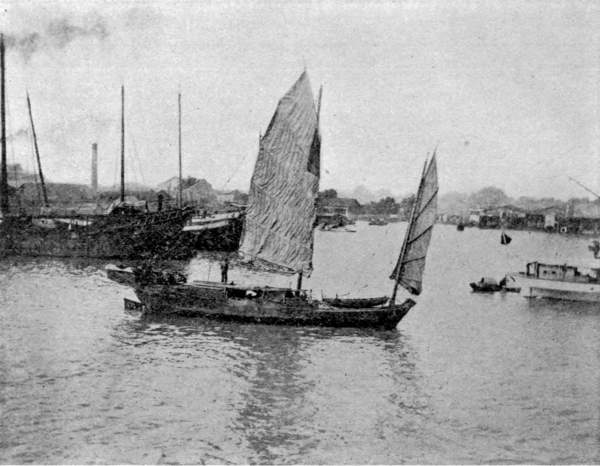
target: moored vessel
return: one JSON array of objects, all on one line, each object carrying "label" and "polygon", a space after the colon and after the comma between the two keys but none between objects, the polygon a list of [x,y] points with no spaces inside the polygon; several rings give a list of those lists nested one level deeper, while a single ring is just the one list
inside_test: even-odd
[{"label": "moored vessel", "polygon": [[526,271],[510,274],[520,288],[523,296],[529,298],[545,298],[571,301],[600,302],[600,268],[592,268],[584,272],[577,267],[565,264],[548,264],[537,262],[527,263]]},{"label": "moored vessel", "polygon": [[489,277],[482,277],[478,282],[472,282],[469,284],[473,292],[486,292],[484,293],[500,291],[502,288],[500,284],[493,278]]},{"label": "moored vessel", "polygon": [[244,209],[240,208],[232,211],[223,211],[219,212],[195,214],[184,225],[182,231],[182,237],[197,250],[214,251],[236,251],[239,247],[243,225],[244,213]]},{"label": "moored vessel", "polygon": [[388,225],[388,223],[385,219],[378,217],[374,217],[373,219],[372,217],[368,223],[368,225],[375,226],[383,226]]},{"label": "moored vessel", "polygon": [[349,308],[369,308],[383,305],[389,301],[389,297],[385,296],[370,298],[341,298],[336,296],[335,298],[322,298],[323,302],[330,305],[334,307]]},{"label": "moored vessel", "polygon": [[53,213],[46,194],[29,95],[27,101],[39,174],[44,200],[43,212],[34,214],[24,214],[11,207],[7,174],[5,64],[4,35],[0,39],[0,72],[1,90],[0,103],[1,137],[0,206],[0,255],[135,259],[152,257],[159,258],[186,259],[196,254],[193,246],[180,235],[183,226],[192,213],[192,209],[178,208],[155,212],[129,206],[125,200],[124,171],[125,137],[124,87],[121,88],[121,194],[119,203],[109,213],[88,215],[69,215]]}]

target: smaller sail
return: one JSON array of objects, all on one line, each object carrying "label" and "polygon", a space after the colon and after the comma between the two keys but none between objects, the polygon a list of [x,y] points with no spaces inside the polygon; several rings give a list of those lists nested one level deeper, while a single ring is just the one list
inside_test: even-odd
[{"label": "smaller sail", "polygon": [[512,238],[505,233],[503,231],[501,234],[501,245],[509,245],[512,240]]},{"label": "smaller sail", "polygon": [[401,253],[395,268],[390,278],[413,294],[418,295],[422,292],[422,278],[424,271],[427,253],[437,215],[437,204],[438,184],[436,158],[435,152],[433,157],[424,170],[415,202]]}]

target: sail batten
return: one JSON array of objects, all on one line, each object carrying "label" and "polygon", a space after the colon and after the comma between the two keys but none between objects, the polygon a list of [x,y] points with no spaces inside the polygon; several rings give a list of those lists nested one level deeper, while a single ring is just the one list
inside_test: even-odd
[{"label": "sail batten", "polygon": [[432,225],[427,228],[428,229],[423,230],[420,234],[407,241],[408,246],[409,245],[419,240],[419,239],[433,228],[433,225]]},{"label": "sail batten", "polygon": [[419,256],[421,257],[417,257],[409,259],[403,261],[402,264],[406,264],[412,262],[421,260],[425,260],[426,258],[426,256]]},{"label": "sail batten", "polygon": [[436,190],[426,203],[425,203],[420,211],[416,214],[417,216],[418,217],[422,215],[429,206],[432,201],[436,200],[438,192],[437,188]]},{"label": "sail batten", "polygon": [[246,214],[240,252],[245,259],[259,261],[281,268],[282,272],[302,272],[308,275],[312,269],[313,237],[313,228],[316,216],[316,199],[319,185],[320,167],[320,135],[318,129],[318,117],[308,76],[305,71],[288,92],[280,100],[265,134],[260,140],[258,155],[251,181],[248,206]]},{"label": "sail batten", "polygon": [[410,292],[417,295],[422,292],[422,278],[425,268],[426,256],[437,214],[437,199],[438,187],[436,157],[435,152],[432,159],[424,168],[411,217],[405,236],[403,247],[393,272],[389,278],[396,280],[396,286],[401,285]]}]

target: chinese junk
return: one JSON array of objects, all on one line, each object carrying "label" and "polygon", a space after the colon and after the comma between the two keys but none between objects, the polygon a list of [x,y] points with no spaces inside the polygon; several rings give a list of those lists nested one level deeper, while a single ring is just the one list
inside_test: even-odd
[{"label": "chinese junk", "polygon": [[138,282],[136,292],[147,314],[193,316],[268,324],[277,324],[394,328],[416,302],[408,298],[398,305],[395,301],[399,284],[414,294],[420,294],[426,255],[436,214],[437,176],[435,155],[424,169],[411,219],[397,264],[392,274],[394,285],[392,297],[384,302],[369,301],[366,307],[338,307],[313,299],[306,290],[301,289],[302,276],[312,271],[313,239],[320,172],[320,139],[319,122],[320,100],[315,104],[307,73],[305,71],[279,103],[265,135],[261,138],[259,151],[252,178],[240,252],[242,259],[255,268],[267,266],[282,273],[298,273],[298,289],[206,282],[194,282],[186,284],[166,285]]},{"label": "chinese junk", "polygon": [[48,204],[33,122],[29,96],[27,98],[42,190],[44,194],[44,205],[41,213],[27,215],[19,211],[15,201],[11,199],[7,175],[5,73],[5,52],[3,36],[0,36],[1,122],[1,135],[0,208],[0,255],[9,255],[105,258],[137,258],[154,257],[179,259],[190,257],[194,252],[193,247],[182,240],[181,233],[183,226],[192,213],[189,209],[171,209],[158,212],[148,212],[145,207],[126,202],[124,184],[124,89],[121,94],[121,192],[120,201],[114,203],[106,214],[78,215],[62,213]]}]

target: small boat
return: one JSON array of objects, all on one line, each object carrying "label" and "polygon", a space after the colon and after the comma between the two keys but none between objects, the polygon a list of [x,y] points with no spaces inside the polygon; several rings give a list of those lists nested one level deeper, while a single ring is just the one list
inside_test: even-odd
[{"label": "small boat", "polygon": [[509,274],[507,274],[499,283],[501,287],[501,291],[510,292],[520,293],[521,289],[514,277]]},{"label": "small boat", "polygon": [[502,289],[501,285],[494,279],[489,277],[483,277],[477,282],[470,282],[470,286],[473,292],[496,292]]},{"label": "small boat", "polygon": [[381,296],[383,297],[367,298],[323,298],[323,302],[324,302],[334,307],[347,308],[369,308],[383,305],[389,300],[389,296]]},{"label": "small boat", "polygon": [[457,231],[464,231],[465,227],[463,223],[459,223],[457,226]]},{"label": "small boat", "polygon": [[166,269],[156,270],[148,264],[144,264],[138,267],[115,266],[111,264],[105,268],[107,278],[121,284],[134,287],[141,283],[166,284],[177,284],[186,283],[187,279],[182,273],[175,271]]},{"label": "small boat", "polygon": [[319,228],[321,231],[336,232],[356,233],[357,231],[356,229],[348,227],[349,226],[336,226],[324,224]]},{"label": "small boat", "polygon": [[210,213],[204,212],[198,215],[194,215],[184,226],[182,230],[182,236],[198,250],[209,251],[235,251],[239,246],[243,222],[244,212],[243,207],[236,210],[232,210]]},{"label": "small boat", "polygon": [[420,295],[427,252],[436,216],[438,187],[435,151],[429,162],[425,163],[410,220],[396,265],[390,277],[395,282],[391,298],[377,305],[372,300],[364,301],[369,307],[336,307],[326,302],[313,299],[309,291],[302,289],[302,277],[312,271],[314,232],[320,173],[320,140],[319,120],[321,93],[315,104],[307,73],[303,72],[301,76],[279,102],[265,135],[260,138],[259,151],[250,184],[248,207],[245,214],[241,244],[238,254],[247,267],[258,271],[263,266],[282,274],[297,274],[298,280],[296,289],[227,283],[226,265],[222,264],[221,282],[197,281],[185,284],[163,284],[138,282],[134,291],[145,309],[144,314],[152,316],[183,316],[266,324],[300,325],[338,327],[367,327],[393,329],[416,303],[410,297],[397,304],[396,298],[400,285],[413,295]]},{"label": "small boat", "polygon": [[138,301],[133,300],[126,298],[124,298],[124,308],[126,311],[130,311],[143,312],[144,308],[143,304]]},{"label": "small boat", "polygon": [[369,222],[368,224],[374,226],[384,226],[388,224],[389,223],[385,220],[381,218],[372,218]]}]

